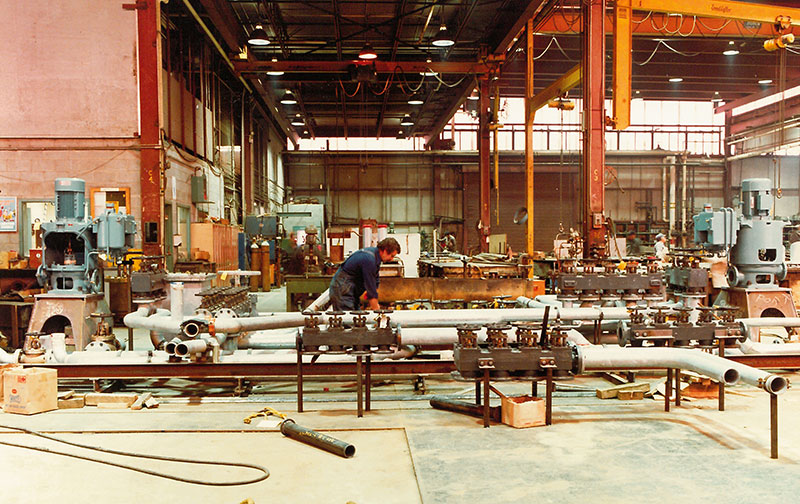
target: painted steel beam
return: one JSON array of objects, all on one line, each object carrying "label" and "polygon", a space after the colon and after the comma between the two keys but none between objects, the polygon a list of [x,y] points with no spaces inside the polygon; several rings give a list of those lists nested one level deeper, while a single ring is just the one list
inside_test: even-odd
[{"label": "painted steel beam", "polygon": [[489,110],[490,104],[489,95],[490,79],[482,79],[479,83],[479,128],[478,132],[479,168],[480,227],[479,231],[480,247],[480,252],[488,252],[488,241],[491,230],[490,200],[491,196],[490,171],[490,126],[491,118]]},{"label": "painted steel beam", "polygon": [[550,0],[531,0],[505,35],[492,50],[492,54],[504,54],[507,50],[515,41],[526,26],[529,20],[534,18],[538,14],[546,8],[552,8]]},{"label": "painted steel beam", "polygon": [[613,67],[614,95],[612,126],[618,130],[624,129],[630,124],[631,64],[632,66],[631,40],[632,34],[631,19],[634,10],[691,15],[747,21],[753,21],[770,24],[780,23],[786,26],[800,26],[800,10],[786,7],[721,0],[700,1],[694,0],[617,0],[614,12],[614,30]]},{"label": "painted steel beam", "polygon": [[547,105],[549,101],[562,95],[579,84],[581,81],[582,75],[581,64],[579,63],[572,68],[554,82],[528,100],[528,111],[531,116],[531,125],[536,111]]},{"label": "painted steel beam", "polygon": [[582,189],[583,201],[582,210],[584,251],[584,257],[603,256],[607,253],[606,240],[606,229],[604,213],[605,125],[605,34],[604,25],[606,0],[594,0],[588,5],[584,2],[581,7],[583,30],[582,44],[583,94],[583,144]]},{"label": "painted steel beam", "polygon": [[143,227],[155,224],[157,228],[157,242],[143,241],[142,249],[145,255],[161,255],[163,251],[164,236],[163,223],[162,174],[161,121],[162,116],[161,111],[162,102],[159,82],[161,73],[160,1],[149,1],[143,3],[137,10],[137,43],[139,90],[140,136],[142,147],[140,153],[140,171],[141,215]]},{"label": "painted steel beam", "polygon": [[[536,108],[534,108],[534,54],[533,47],[534,43],[533,26],[533,19],[527,22],[526,39],[526,65],[525,88],[525,162],[526,184],[526,207],[527,211],[526,234],[526,249],[529,259],[533,258],[535,250],[534,239],[534,166],[533,129]],[[534,267],[529,267],[528,272],[528,277],[533,279]]]},{"label": "painted steel beam", "polygon": [[263,73],[269,71],[297,72],[306,73],[349,73],[354,66],[370,66],[379,74],[389,74],[398,70],[409,73],[417,73],[431,70],[441,74],[484,74],[492,70],[492,64],[478,61],[458,62],[393,61],[376,61],[365,63],[361,61],[352,60],[348,61],[233,61],[236,73]]}]

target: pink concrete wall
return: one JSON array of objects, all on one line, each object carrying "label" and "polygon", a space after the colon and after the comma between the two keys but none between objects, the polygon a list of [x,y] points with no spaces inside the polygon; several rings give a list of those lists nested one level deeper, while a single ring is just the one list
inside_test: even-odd
[{"label": "pink concrete wall", "polygon": [[3,14],[3,26],[0,32],[0,60],[2,64],[0,75],[0,137],[132,137],[138,130],[138,103],[136,43],[136,12],[122,9],[121,2],[99,2],[95,0],[75,0],[54,2],[45,0],[0,0],[0,10]]}]

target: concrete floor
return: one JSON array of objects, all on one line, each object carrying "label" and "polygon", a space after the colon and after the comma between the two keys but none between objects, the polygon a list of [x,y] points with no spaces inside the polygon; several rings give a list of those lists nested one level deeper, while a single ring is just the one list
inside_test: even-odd
[{"label": "concrete floor", "polygon": [[[519,429],[497,424],[485,430],[479,419],[431,409],[427,400],[433,394],[459,395],[468,400],[474,396],[471,384],[436,378],[426,379],[427,395],[416,394],[411,379],[378,382],[373,394],[373,411],[356,418],[353,381],[307,382],[306,413],[295,413],[294,383],[271,381],[255,383],[248,397],[234,397],[232,382],[222,380],[199,383],[182,380],[127,382],[126,391],[152,391],[162,401],[158,409],[137,411],[99,409],[61,410],[27,417],[0,412],[0,424],[50,432],[66,439],[97,446],[180,457],[261,464],[269,468],[272,476],[260,483],[235,487],[208,487],[170,481],[91,462],[0,445],[0,501],[4,504],[36,502],[82,503],[95,501],[129,503],[238,503],[250,497],[256,503],[390,503],[515,502],[592,503],[649,502],[780,503],[795,502],[800,471],[800,432],[795,425],[800,412],[800,392],[793,389],[779,397],[780,459],[770,460],[768,395],[750,386],[729,386],[725,412],[718,412],[716,399],[692,400],[666,414],[662,401],[599,400],[586,390],[609,385],[599,377],[580,377],[568,383],[573,390],[555,393],[553,426]],[[356,457],[346,460],[282,436],[273,425],[257,420],[247,426],[241,419],[267,405],[289,414],[295,421],[356,445]],[[255,472],[181,465],[95,453],[0,429],[0,441],[40,446],[112,460],[186,477],[219,480],[251,478]],[[498,388],[507,394],[528,392],[529,383],[498,382]],[[90,383],[61,382],[61,389],[89,390]]]}]

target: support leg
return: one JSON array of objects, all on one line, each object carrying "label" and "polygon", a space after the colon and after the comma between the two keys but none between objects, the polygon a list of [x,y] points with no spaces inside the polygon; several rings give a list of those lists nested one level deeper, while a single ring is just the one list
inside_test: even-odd
[{"label": "support leg", "polygon": [[365,404],[365,410],[370,412],[371,408],[371,356],[365,356],[365,375],[366,381]]},{"label": "support leg", "polygon": [[357,417],[363,417],[363,386],[362,363],[362,356],[358,355],[356,360],[357,388]]},{"label": "support leg", "polygon": [[538,381],[534,380],[532,383],[531,396],[534,397],[538,397]]},{"label": "support leg", "polygon": [[484,369],[483,383],[484,387],[484,402],[483,406],[484,410],[484,427],[487,428],[489,427],[490,413],[490,404],[489,373],[489,369]]},{"label": "support leg", "polygon": [[476,380],[475,385],[475,401],[476,405],[480,406],[482,404],[481,395],[481,382],[480,380]]},{"label": "support leg", "polygon": [[771,451],[770,458],[774,459],[778,459],[778,395],[770,393],[770,423],[771,445]]},{"label": "support leg", "polygon": [[670,398],[672,394],[673,369],[669,368],[667,371],[667,377],[665,387],[665,411],[668,412],[670,411],[670,402],[671,402]]},{"label": "support leg", "polygon": [[545,403],[546,411],[546,425],[552,425],[552,402],[553,380],[553,372],[552,368],[548,368],[546,378],[546,405]]},{"label": "support leg", "polygon": [[[725,384],[721,379],[718,384],[718,411],[725,411]],[[719,356],[724,358],[725,354],[725,343],[724,339],[719,339]]]},{"label": "support leg", "polygon": [[302,354],[302,342],[298,336],[296,349],[297,357],[297,412],[303,412],[303,377]]},{"label": "support leg", "polygon": [[676,395],[675,404],[678,408],[681,404],[681,390],[680,386],[681,378],[681,369],[675,369],[675,397]]}]

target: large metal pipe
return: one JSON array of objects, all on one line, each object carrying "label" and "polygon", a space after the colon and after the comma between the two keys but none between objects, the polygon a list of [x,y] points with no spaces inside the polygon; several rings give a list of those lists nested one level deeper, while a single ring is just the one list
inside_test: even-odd
[{"label": "large metal pipe", "polygon": [[204,353],[208,348],[207,341],[200,339],[183,341],[175,346],[175,356],[183,357],[199,353]]},{"label": "large metal pipe", "polygon": [[330,301],[330,293],[328,288],[322,294],[309,305],[306,309],[306,311],[320,311],[326,308]]},{"label": "large metal pipe", "polygon": [[788,389],[789,384],[787,380],[781,376],[772,374],[762,370],[736,362],[730,361],[730,367],[739,373],[740,380],[744,383],[763,389],[768,392],[774,394],[780,394],[784,392]]},{"label": "large metal pipe", "polygon": [[181,282],[172,282],[170,285],[170,313],[172,318],[181,321],[183,320],[184,300],[183,294],[184,292],[184,284]]},{"label": "large metal pipe", "polygon": [[16,363],[19,362],[20,352],[21,354],[21,349],[18,349],[12,353],[8,353],[4,350],[0,348],[0,364]]},{"label": "large metal pipe", "polygon": [[[483,418],[484,412],[484,406],[437,396],[430,399],[430,404],[433,408],[443,410],[455,412],[481,418]],[[501,420],[501,406],[490,407],[490,419],[500,423]]]},{"label": "large metal pipe", "polygon": [[354,445],[348,443],[297,424],[291,419],[286,419],[281,424],[281,433],[288,437],[322,449],[345,458],[350,458],[354,456],[356,449]]},{"label": "large metal pipe", "polygon": [[137,311],[129,313],[123,318],[124,324],[128,327],[135,329],[145,329],[153,331],[166,335],[177,335],[181,333],[180,320],[172,318],[170,311],[159,309],[156,313],[151,315],[149,309],[145,307],[140,307]]},{"label": "large metal pipe", "polygon": [[726,359],[696,350],[675,348],[628,348],[597,346],[577,346],[578,358],[578,367],[575,371],[579,374],[586,372],[599,371],[637,369],[683,369],[693,371],[729,385],[735,384],[740,378],[739,365]]}]

